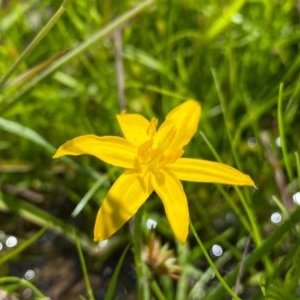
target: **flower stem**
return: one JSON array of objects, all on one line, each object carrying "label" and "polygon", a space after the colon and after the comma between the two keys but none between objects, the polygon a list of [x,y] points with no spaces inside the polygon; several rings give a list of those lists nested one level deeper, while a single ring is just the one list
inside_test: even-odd
[{"label": "flower stem", "polygon": [[155,295],[157,300],[166,300],[166,298],[160,288],[156,281],[153,279],[151,282],[151,287]]},{"label": "flower stem", "polygon": [[143,208],[141,207],[138,211],[134,217],[134,220],[132,234],[132,241],[134,248],[134,257],[137,279],[137,293],[138,299],[149,300],[150,298],[150,291],[148,278],[146,265],[142,262],[142,222]]}]

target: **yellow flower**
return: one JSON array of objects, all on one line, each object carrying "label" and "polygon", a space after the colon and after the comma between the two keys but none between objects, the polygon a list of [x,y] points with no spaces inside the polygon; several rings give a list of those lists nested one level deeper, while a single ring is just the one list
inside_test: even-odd
[{"label": "yellow flower", "polygon": [[189,158],[181,158],[184,152],[183,147],[188,144],[196,131],[200,117],[201,107],[196,101],[188,100],[169,112],[161,126],[157,130],[157,119],[148,120],[139,114],[122,114],[116,116],[125,137],[85,135],[77,137],[63,144],[55,153],[54,158],[66,155],[75,155],[88,154],[93,155],[105,162],[126,169],[111,187],[98,212],[94,230],[94,238],[96,242],[107,239],[135,214],[140,207],[147,199],[153,191],[159,196],[163,203],[166,215],[174,234],[181,243],[185,242],[188,234],[189,216],[187,199],[182,186],[180,180],[198,182],[212,182],[231,185],[243,185],[254,186],[254,183],[250,177],[227,165],[216,162]]}]

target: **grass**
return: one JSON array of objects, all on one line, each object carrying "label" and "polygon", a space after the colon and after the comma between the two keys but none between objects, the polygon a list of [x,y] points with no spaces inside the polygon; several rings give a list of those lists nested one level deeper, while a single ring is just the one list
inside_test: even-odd
[{"label": "grass", "polygon": [[[0,295],[14,295],[20,299],[35,299],[39,297],[53,297],[59,283],[55,262],[62,258],[66,272],[61,282],[68,282],[71,289],[60,287],[58,298],[87,299],[109,299],[137,297],[144,299],[299,299],[299,207],[295,200],[300,191],[299,134],[300,59],[299,52],[300,33],[299,24],[300,13],[294,1],[194,1],[121,1],[113,4],[109,1],[51,1],[30,1],[0,1],[0,273]],[[55,149],[65,141],[81,134],[116,135],[120,133],[114,116],[122,109],[162,120],[167,112],[187,98],[194,98],[202,104],[202,114],[198,133],[186,150],[187,156],[219,161],[235,166],[255,179],[257,189],[188,183],[184,184],[189,201],[192,226],[187,244],[181,245],[174,239],[158,199],[154,196],[147,202],[135,220],[141,224],[138,237],[131,241],[130,224],[125,226],[103,246],[93,243],[92,233],[96,211],[108,189],[120,173],[119,169],[106,165],[92,157],[83,156],[70,159],[51,160]],[[179,280],[155,272],[140,259],[140,253],[148,243],[149,230],[144,225],[149,218],[157,220],[156,237],[173,250],[181,269]],[[18,243],[13,247],[6,246],[9,236],[16,236]],[[212,251],[214,245],[221,246],[222,254],[217,257]],[[281,218],[277,224],[269,219],[276,211]],[[27,279],[25,275],[27,270],[34,270],[35,277]],[[81,266],[73,273],[68,271],[68,266]]]}]

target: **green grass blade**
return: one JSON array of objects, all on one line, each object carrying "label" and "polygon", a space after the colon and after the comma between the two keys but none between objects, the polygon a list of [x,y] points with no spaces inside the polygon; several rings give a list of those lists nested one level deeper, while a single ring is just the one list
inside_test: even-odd
[{"label": "green grass blade", "polygon": [[[249,233],[251,230],[251,228],[249,223],[247,219],[241,211],[240,209],[234,201],[233,201],[231,196],[227,194],[223,186],[219,185],[218,184],[218,188],[221,193],[226,200],[232,208],[235,213],[239,218],[241,222],[245,228]],[[222,163],[222,161],[220,157],[215,149],[206,136],[201,130],[200,133],[200,134],[204,141],[215,158],[218,162]]]},{"label": "green grass blade", "polygon": [[46,226],[45,226],[18,247],[11,251],[5,254],[5,256],[1,257],[0,258],[0,266],[9,260],[12,259],[18,255],[23,251],[30,246],[38,239],[44,234],[48,227]]},{"label": "green grass blade", "polygon": [[[244,263],[244,272],[256,266],[254,265],[261,260],[266,256],[271,254],[274,249],[274,247],[283,237],[286,233],[292,230],[299,223],[300,215],[300,208],[296,209],[286,221],[279,227],[257,248],[245,258]],[[206,295],[206,300],[210,300],[221,299],[224,295],[224,288],[221,284],[218,287],[214,288],[211,292]],[[237,265],[230,274],[229,274],[224,278],[226,282],[229,286],[233,286],[237,276],[239,269],[240,265]]]},{"label": "green grass blade", "polygon": [[167,300],[166,296],[164,294],[161,290],[158,284],[155,279],[152,279],[151,282],[151,288],[156,298],[154,299],[161,300]]},{"label": "green grass blade", "polygon": [[0,81],[0,89],[16,69],[32,52],[40,43],[43,39],[57,22],[65,11],[65,7],[62,4],[59,8],[49,21],[42,29],[38,34],[23,52],[20,56],[15,62],[12,66],[2,78]]},{"label": "green grass blade", "polygon": [[229,294],[232,298],[237,300],[241,300],[234,292],[223,278],[220,273],[217,267],[212,260],[209,255],[205,248],[205,247],[197,234],[195,229],[194,228],[192,223],[190,219],[190,227],[195,238],[198,244],[206,259],[216,276],[220,282],[222,286]]},{"label": "green grass blade", "polygon": [[[55,61],[53,64],[44,70],[21,88],[16,92],[14,96],[7,99],[2,99],[2,102],[6,104],[5,108],[7,109],[9,107],[22,95],[33,87],[44,78],[77,56],[85,51],[91,46],[96,43],[110,34],[116,29],[122,27],[126,23],[152,4],[154,0],[147,0],[140,3],[133,8],[117,18],[106,26],[85,40],[80,44]],[[1,97],[0,100],[1,103]]]},{"label": "green grass blade", "polygon": [[240,169],[241,169],[240,164],[241,166],[240,161],[233,146],[233,140],[232,135],[229,128],[230,121],[229,120],[229,115],[227,111],[224,95],[223,95],[220,83],[215,69],[212,69],[211,71],[214,81],[217,93],[222,110],[225,126],[227,136],[231,147],[230,150],[233,155],[236,166]]},{"label": "green grass blade", "polygon": [[73,211],[71,215],[71,216],[75,218],[82,210],[84,207],[96,192],[104,182],[106,182],[108,178],[108,176],[104,175],[100,177],[88,191],[84,196],[79,202]]},{"label": "green grass blade", "polygon": [[80,242],[77,234],[75,230],[74,233],[74,239],[76,244],[76,248],[78,253],[79,259],[83,274],[84,281],[86,286],[88,298],[90,300],[94,300],[95,298],[92,289],[85,261],[82,250]]},{"label": "green grass blade", "polygon": [[[43,138],[40,134],[33,130],[16,122],[5,119],[0,117],[0,129],[18,136],[27,139],[32,142],[40,146],[46,150],[52,156],[56,148]],[[102,177],[96,172],[91,169],[84,169],[79,165],[72,159],[68,157],[64,157],[60,159],[75,167],[79,170],[87,174],[96,180],[102,181],[99,179],[104,177]],[[79,203],[79,208],[76,209],[81,211],[82,207],[81,206],[87,203]],[[84,199],[84,201],[88,202],[88,199]]]},{"label": "green grass blade", "polygon": [[279,131],[280,141],[282,152],[284,163],[285,168],[286,168],[289,179],[291,182],[293,179],[293,174],[292,169],[289,158],[288,159],[288,154],[286,142],[285,133],[285,128],[284,121],[282,104],[283,100],[283,84],[281,83],[279,87],[278,102],[278,121]]},{"label": "green grass blade", "polygon": [[[75,243],[73,232],[77,230],[76,228],[46,212],[39,208],[38,208],[31,204],[21,200],[10,199],[7,201],[0,196],[0,211],[11,211],[17,213],[21,217],[31,222],[40,226],[46,227],[64,236],[71,241]],[[96,246],[88,236],[81,232],[78,232],[78,234],[82,248],[90,252],[94,251]]]},{"label": "green grass blade", "polygon": [[48,142],[40,135],[36,132],[31,129],[13,121],[8,120],[0,117],[0,129],[5,131],[16,135],[29,140],[39,145],[44,148],[47,152],[52,154],[55,150],[55,147]]},{"label": "green grass blade", "polygon": [[142,231],[142,218],[144,207],[141,207],[137,212],[134,217],[134,225],[133,230],[131,236],[134,249],[134,260],[137,277],[137,287],[138,299],[149,300],[151,299],[151,296],[149,282],[149,276],[147,267],[145,263],[142,259],[142,240],[143,236]]},{"label": "green grass blade", "polygon": [[124,262],[126,255],[130,247],[130,244],[128,244],[126,248],[124,250],[119,260],[112,277],[111,278],[109,284],[104,300],[113,300],[114,298],[114,293],[116,289],[118,277],[122,266]]},{"label": "green grass blade", "polygon": [[5,285],[16,285],[16,288],[26,287],[32,290],[35,296],[35,299],[47,299],[47,297],[34,285],[29,281],[23,278],[16,277],[12,276],[8,277],[4,277],[0,278],[0,287],[5,287]]},{"label": "green grass blade", "polygon": [[298,189],[300,189],[300,160],[298,152],[295,152],[295,156],[297,171],[298,185]]},{"label": "green grass blade", "polygon": [[232,16],[239,11],[246,1],[244,0],[236,0],[230,3],[232,4],[227,8],[225,12],[221,13],[217,19],[212,25],[208,31],[207,33],[207,37],[208,39],[212,39],[214,38],[219,34],[228,26],[231,21]]}]

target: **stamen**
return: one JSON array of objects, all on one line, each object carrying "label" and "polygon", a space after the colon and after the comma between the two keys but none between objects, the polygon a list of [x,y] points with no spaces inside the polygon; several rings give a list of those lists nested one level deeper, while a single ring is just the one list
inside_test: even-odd
[{"label": "stamen", "polygon": [[164,148],[167,149],[169,148],[171,144],[174,140],[176,134],[176,130],[177,131],[175,126],[173,126],[167,134],[163,142]]},{"label": "stamen", "polygon": [[149,127],[147,129],[147,133],[152,139],[153,137],[154,136],[156,132],[156,128],[158,123],[158,120],[156,118],[152,118],[150,122]]},{"label": "stamen", "polygon": [[[155,143],[155,139],[154,135],[156,134],[157,119],[153,118],[150,123],[147,129],[147,133],[151,138],[138,147],[138,157],[136,163],[137,168],[139,168],[143,173],[149,171],[154,173],[158,172],[161,167],[173,162],[183,155],[183,150],[173,150],[171,146],[173,142],[176,135],[176,127],[172,126],[166,133],[162,142],[158,144]],[[172,149],[170,152],[170,148]]]},{"label": "stamen", "polygon": [[142,157],[148,156],[150,154],[151,148],[153,144],[153,140],[150,140],[146,142],[141,145],[138,149],[138,155]]}]

